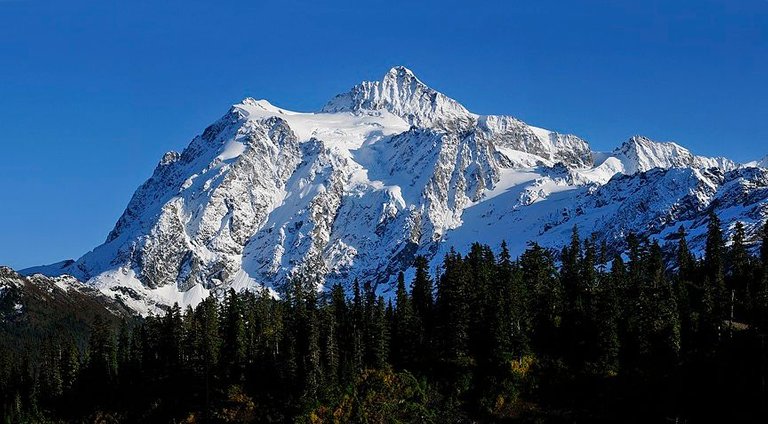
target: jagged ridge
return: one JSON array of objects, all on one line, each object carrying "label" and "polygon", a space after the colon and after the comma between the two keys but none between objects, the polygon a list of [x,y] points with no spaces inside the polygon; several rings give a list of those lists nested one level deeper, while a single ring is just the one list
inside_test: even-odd
[{"label": "jagged ridge", "polygon": [[682,221],[697,229],[704,211],[711,207],[728,215],[725,221],[748,220],[750,230],[765,218],[765,171],[739,168],[729,160],[698,157],[674,143],[658,143],[636,136],[608,155],[592,152],[586,140],[538,128],[511,117],[475,115],[454,100],[426,86],[410,70],[396,66],[380,81],[364,82],[331,100],[319,113],[296,113],[274,106],[265,100],[245,99],[202,133],[182,153],[168,152],[150,177],[137,191],[105,243],[74,262],[29,270],[54,275],[69,273],[145,314],[171,303],[193,304],[226,288],[251,289],[265,285],[275,288],[294,274],[316,274],[322,282],[348,282],[355,277],[381,283],[380,290],[387,291],[389,278],[407,267],[416,253],[438,260],[448,245],[463,248],[475,240],[495,244],[506,238],[517,254],[534,238],[546,245],[560,245],[575,224],[609,242],[632,230],[660,238]]}]

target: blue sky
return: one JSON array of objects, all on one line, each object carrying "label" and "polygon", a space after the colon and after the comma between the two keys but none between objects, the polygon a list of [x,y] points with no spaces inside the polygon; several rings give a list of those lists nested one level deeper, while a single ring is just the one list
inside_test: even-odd
[{"label": "blue sky", "polygon": [[473,112],[515,115],[529,123],[586,137],[597,150],[610,150],[635,133],[678,142],[701,154],[727,156],[741,162],[768,155],[768,0],[586,1],[364,1],[76,1],[0,0],[0,190],[0,263],[19,268],[77,257],[102,242],[139,184],[148,177],[164,151],[182,149],[190,139],[244,96],[264,98],[281,107],[304,111],[318,110],[325,101],[362,80],[379,78],[393,65],[407,65],[426,83],[463,103]]}]

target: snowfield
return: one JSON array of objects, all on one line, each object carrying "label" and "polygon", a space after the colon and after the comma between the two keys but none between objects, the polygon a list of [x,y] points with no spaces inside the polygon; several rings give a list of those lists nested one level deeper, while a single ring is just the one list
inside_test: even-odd
[{"label": "snowfield", "polygon": [[768,173],[765,159],[740,166],[727,159],[696,156],[676,143],[660,143],[635,135],[612,152],[593,152],[582,138],[534,127],[509,116],[483,116],[471,113],[454,100],[429,88],[406,68],[396,66],[380,81],[364,82],[331,100],[319,113],[299,113],[276,107],[267,101],[246,98],[195,138],[183,152],[165,154],[151,176],[136,192],[104,244],[77,260],[24,270],[24,274],[71,275],[147,316],[175,303],[194,306],[207,296],[228,290],[255,290],[265,286],[276,292],[291,275],[317,276],[321,285],[372,280],[383,294],[391,289],[392,276],[409,267],[415,255],[427,255],[436,265],[451,246],[464,251],[476,240],[496,247],[506,239],[513,254],[520,254],[531,240],[552,247],[563,245],[574,225],[619,250],[619,240],[630,231],[664,240],[682,224],[690,229],[692,247],[700,249],[708,211],[715,210],[728,225],[743,220],[752,235],[768,216]]}]

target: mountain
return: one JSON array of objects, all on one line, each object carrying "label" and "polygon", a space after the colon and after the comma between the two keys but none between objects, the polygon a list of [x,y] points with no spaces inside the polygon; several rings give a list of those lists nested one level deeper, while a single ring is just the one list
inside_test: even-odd
[{"label": "mountain", "polygon": [[745,167],[753,167],[768,168],[768,156],[766,156],[762,158],[762,159],[744,164]]},{"label": "mountain", "polygon": [[279,108],[265,100],[245,99],[193,139],[185,151],[165,153],[151,176],[136,192],[105,242],[77,260],[26,270],[24,274],[71,275],[145,315],[175,302],[192,306],[211,293],[268,287],[276,291],[287,278],[297,275],[317,275],[321,283],[372,281],[384,292],[391,288],[391,277],[408,268],[416,254],[427,255],[436,265],[450,246],[464,251],[475,240],[495,245],[506,239],[516,255],[522,252],[530,239],[554,248],[567,240],[574,225],[612,245],[630,230],[663,240],[681,224],[691,228],[693,249],[699,248],[708,210],[716,210],[727,224],[744,220],[751,235],[766,217],[766,169],[738,166],[727,159],[699,157],[675,143],[659,143],[636,135],[610,153],[593,152],[585,139],[532,126],[510,116],[475,115],[456,101],[428,87],[408,69],[395,66],[380,81],[364,82],[330,100],[318,113],[300,113]]},{"label": "mountain", "polygon": [[[25,277],[9,268],[0,266],[0,328],[17,330],[19,325],[28,325],[38,330],[49,331],[63,320],[79,320],[82,326],[87,326],[89,319],[98,314],[109,315],[118,318],[126,318],[132,316],[132,311],[113,298],[70,276],[47,277],[40,274]],[[41,321],[51,321],[51,327],[41,325]],[[3,326],[9,322],[13,325]]]},{"label": "mountain", "polygon": [[710,158],[694,155],[687,149],[672,142],[655,142],[643,136],[634,136],[613,152],[613,156],[620,160],[623,166],[622,172],[626,174],[633,174],[639,172],[646,172],[654,168],[710,168],[717,167],[727,171],[737,168],[737,164],[727,158]]}]

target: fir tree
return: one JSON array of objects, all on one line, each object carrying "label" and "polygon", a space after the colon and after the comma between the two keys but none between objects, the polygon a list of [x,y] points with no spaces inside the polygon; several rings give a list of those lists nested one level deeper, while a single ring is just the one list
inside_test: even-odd
[{"label": "fir tree", "polygon": [[469,294],[466,270],[461,255],[452,250],[446,255],[443,266],[444,272],[440,279],[437,303],[437,308],[442,346],[443,357],[450,361],[464,360],[468,354],[470,314],[468,300]]},{"label": "fir tree", "polygon": [[760,232],[761,245],[760,250],[760,260],[764,268],[768,268],[768,221],[767,219]]},{"label": "fir tree", "polygon": [[750,298],[750,285],[752,285],[751,266],[749,254],[747,250],[745,241],[746,237],[744,225],[740,222],[736,222],[732,241],[729,251],[729,264],[728,283],[727,285],[730,290],[730,296],[726,296],[729,302],[729,309],[728,314],[730,320],[740,319],[750,315],[750,303],[748,299]]},{"label": "fir tree", "polygon": [[392,337],[393,361],[395,365],[402,369],[408,369],[412,367],[416,364],[416,359],[414,330],[416,330],[415,318],[411,300],[408,295],[405,285],[404,273],[400,272],[398,276],[396,292],[395,296],[396,302],[393,316]]},{"label": "fir tree", "polygon": [[415,275],[411,285],[412,289],[412,300],[413,318],[412,325],[414,328],[415,355],[429,364],[431,352],[433,347],[432,342],[434,327],[434,315],[435,311],[434,298],[434,285],[428,269],[429,264],[427,260],[424,256],[417,256],[414,263]]},{"label": "fir tree", "polygon": [[705,264],[707,272],[707,277],[713,282],[720,284],[723,282],[725,244],[720,219],[714,212],[710,212],[709,217],[709,222],[707,228],[707,234],[705,248]]},{"label": "fir tree", "polygon": [[229,289],[222,305],[221,318],[222,332],[222,359],[228,375],[234,380],[240,380],[243,376],[246,354],[246,331],[244,319],[244,309],[242,297],[232,289]]},{"label": "fir tree", "polygon": [[528,288],[527,309],[530,313],[531,331],[531,341],[540,352],[551,354],[556,350],[558,343],[558,333],[561,322],[563,309],[563,289],[551,254],[534,242],[521,257],[520,262],[523,285]]},{"label": "fir tree", "polygon": [[687,233],[685,227],[681,225],[678,230],[676,236],[678,240],[677,251],[676,257],[677,261],[676,265],[679,271],[680,278],[685,281],[692,278],[695,265],[695,259],[689,249],[686,238],[687,238]]}]

